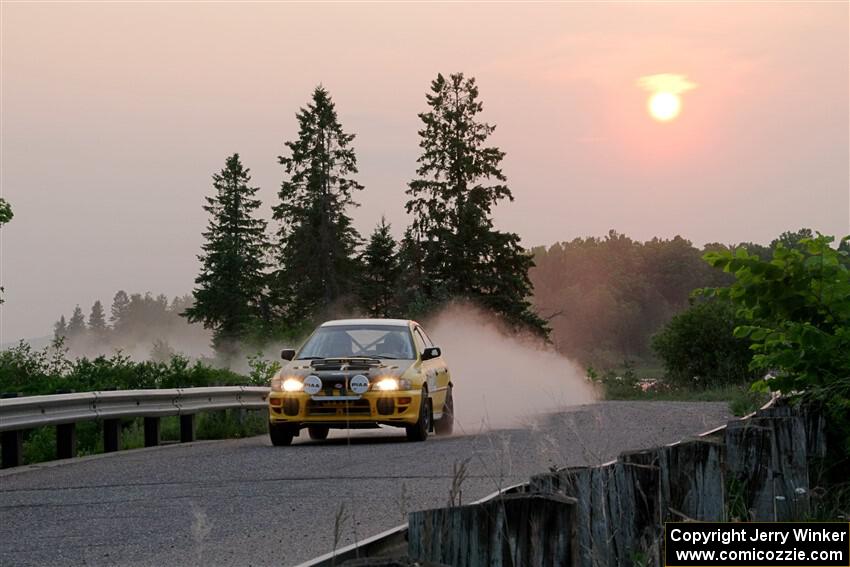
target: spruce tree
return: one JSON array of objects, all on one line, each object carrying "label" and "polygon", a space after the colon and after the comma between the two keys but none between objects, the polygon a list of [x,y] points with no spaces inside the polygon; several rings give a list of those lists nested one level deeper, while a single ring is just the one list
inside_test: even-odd
[{"label": "spruce tree", "polygon": [[250,186],[249,170],[243,167],[238,155],[233,153],[220,173],[213,175],[215,194],[207,199],[204,209],[210,216],[207,229],[203,234],[205,241],[202,247],[203,253],[198,257],[202,265],[193,292],[194,304],[183,312],[190,322],[200,322],[213,332],[213,347],[228,365],[235,355],[238,341],[246,339],[257,321],[264,292],[266,264],[264,258],[266,246],[265,234],[266,222],[254,216],[261,202],[254,197],[258,189]]},{"label": "spruce tree", "polygon": [[289,155],[279,157],[279,162],[284,166],[287,178],[283,181],[279,193],[279,202],[273,209],[273,218],[281,223],[276,237],[275,266],[272,282],[274,313],[298,324],[317,316],[345,297],[356,276],[357,267],[353,257],[360,238],[347,213],[347,208],[357,206],[352,195],[363,188],[352,176],[357,173],[356,156],[351,144],[355,135],[345,133],[337,117],[334,103],[326,90],[320,86],[314,90],[311,102],[296,114],[300,129],[298,138],[285,144]]},{"label": "spruce tree", "polygon": [[88,320],[88,327],[93,337],[94,337],[98,340],[102,340],[105,338],[107,331],[106,321],[103,307],[101,302],[97,299],[92,306]]},{"label": "spruce tree", "polygon": [[358,282],[358,297],[361,307],[372,317],[390,317],[396,310],[395,300],[396,288],[399,274],[398,259],[396,249],[397,245],[390,231],[391,227],[382,216],[380,224],[374,230],[365,249],[360,258],[362,268],[362,272]]},{"label": "spruce tree", "polygon": [[495,127],[478,118],[483,107],[475,81],[458,72],[445,79],[441,73],[431,84],[431,93],[426,96],[429,111],[419,115],[424,127],[419,131],[422,153],[418,160],[417,178],[409,183],[407,211],[415,216],[410,228],[411,242],[420,247],[424,270],[432,286],[428,294],[432,299],[443,296],[470,299],[494,311],[513,324],[525,326],[544,334],[548,333],[546,323],[532,311],[529,299],[533,291],[527,272],[533,265],[532,256],[521,247],[519,236],[514,233],[497,231],[493,226],[492,209],[500,202],[513,199],[500,165],[505,154],[496,147],[486,144]]},{"label": "spruce tree", "polygon": [[111,311],[110,321],[115,331],[120,333],[126,327],[127,321],[127,317],[130,301],[128,294],[124,290],[120,290],[114,295]]},{"label": "spruce tree", "polygon": [[66,335],[70,341],[81,337],[86,334],[86,328],[85,319],[82,310],[78,304],[74,310],[71,317],[68,321]]},{"label": "spruce tree", "polygon": [[58,340],[63,338],[67,336],[67,322],[63,314],[58,321],[54,325],[54,339]]}]

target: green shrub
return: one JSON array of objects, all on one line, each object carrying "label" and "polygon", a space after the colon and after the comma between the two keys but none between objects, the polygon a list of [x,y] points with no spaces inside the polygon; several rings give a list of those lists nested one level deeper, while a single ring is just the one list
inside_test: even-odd
[{"label": "green shrub", "polygon": [[[192,362],[183,355],[175,355],[166,361],[135,362],[120,352],[108,357],[69,359],[63,341],[59,340],[52,345],[41,350],[36,350],[23,341],[13,348],[0,352],[0,392],[14,392],[24,395],[38,395],[62,392],[79,392],[111,390],[243,385],[251,383],[252,378],[224,369],[212,367],[200,361]],[[265,376],[273,368],[273,364],[266,363]],[[252,381],[256,382],[260,379],[258,373]]]},{"label": "green shrub", "polygon": [[750,383],[760,375],[749,367],[752,356],[747,339],[733,337],[734,329],[738,323],[735,306],[730,301],[712,300],[699,302],[672,318],[668,324],[652,338],[652,348],[662,361],[665,369],[665,378],[671,385],[701,389],[725,385]]}]

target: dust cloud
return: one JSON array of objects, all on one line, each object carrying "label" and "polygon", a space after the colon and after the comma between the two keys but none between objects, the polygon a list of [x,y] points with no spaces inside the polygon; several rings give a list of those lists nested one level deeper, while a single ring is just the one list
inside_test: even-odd
[{"label": "dust cloud", "polygon": [[567,406],[591,403],[597,399],[596,391],[577,364],[557,353],[541,339],[512,333],[493,316],[468,305],[456,304],[448,307],[426,322],[425,327],[431,338],[441,349],[451,372],[454,385],[453,394],[456,413],[456,433],[475,433],[482,430],[523,426],[541,414],[561,409]]}]

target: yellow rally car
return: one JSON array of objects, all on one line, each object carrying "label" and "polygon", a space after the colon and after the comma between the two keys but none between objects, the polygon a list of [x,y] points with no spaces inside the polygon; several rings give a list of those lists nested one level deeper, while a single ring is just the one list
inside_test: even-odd
[{"label": "yellow rally car", "polygon": [[298,351],[287,349],[280,354],[287,363],[272,380],[269,398],[269,434],[274,446],[288,446],[304,427],[312,439],[326,439],[331,428],[376,428],[382,425],[405,427],[408,439],[423,442],[431,431],[441,434],[452,434],[454,418],[451,376],[442,357],[441,349],[433,344],[419,324],[414,321],[391,319],[351,319],[326,322],[317,328]]}]

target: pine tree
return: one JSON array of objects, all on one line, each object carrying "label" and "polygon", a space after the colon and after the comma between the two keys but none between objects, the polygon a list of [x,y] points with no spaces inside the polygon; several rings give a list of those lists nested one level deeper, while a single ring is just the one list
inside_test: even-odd
[{"label": "pine tree", "polygon": [[130,301],[128,294],[124,290],[120,290],[114,295],[111,311],[110,321],[115,331],[119,332],[123,331],[127,323],[127,317]]},{"label": "pine tree", "polygon": [[67,322],[63,314],[58,321],[54,325],[54,339],[58,340],[67,336]]},{"label": "pine tree", "polygon": [[92,335],[99,341],[105,339],[107,331],[106,321],[103,306],[100,300],[96,300],[92,306],[88,320],[88,327]]},{"label": "pine tree", "polygon": [[360,258],[362,269],[362,273],[358,281],[358,298],[361,306],[372,317],[390,317],[396,310],[395,300],[396,288],[399,274],[398,259],[396,249],[397,245],[390,231],[391,227],[382,216],[380,224],[374,230],[366,247]]},{"label": "pine tree", "polygon": [[199,256],[202,266],[193,292],[194,304],[183,313],[190,322],[201,322],[214,333],[213,346],[227,364],[233,359],[238,341],[246,338],[257,321],[264,292],[266,263],[264,259],[266,222],[253,216],[261,202],[254,197],[258,189],[250,186],[249,170],[243,167],[237,153],[226,159],[226,166],[220,173],[213,176],[214,196],[208,198],[204,208],[210,215],[209,225],[204,233],[203,253]]},{"label": "pine tree", "polygon": [[68,322],[66,336],[71,340],[79,338],[85,335],[86,329],[85,319],[82,310],[78,304],[74,310],[71,317]]},{"label": "pine tree", "polygon": [[364,188],[351,177],[358,172],[355,152],[351,145],[355,135],[345,133],[338,120],[334,103],[326,90],[319,85],[313,93],[311,102],[297,113],[299,128],[298,139],[285,143],[290,154],[278,157],[287,174],[279,192],[279,202],[273,209],[273,218],[280,222],[275,251],[276,270],[273,276],[274,306],[277,316],[298,322],[317,316],[324,309],[344,298],[351,282],[355,280],[357,267],[353,257],[360,237],[347,214],[347,208],[357,206],[353,199],[353,193]]},{"label": "pine tree", "polygon": [[430,110],[419,115],[425,127],[419,132],[422,153],[418,160],[417,178],[409,183],[407,211],[415,216],[410,229],[411,239],[422,248],[423,268],[433,286],[429,297],[447,296],[471,299],[503,316],[511,323],[526,326],[544,334],[548,333],[545,322],[532,311],[529,299],[533,291],[527,272],[533,265],[532,256],[520,246],[519,235],[498,231],[493,227],[492,210],[501,201],[513,199],[500,165],[505,153],[485,143],[496,127],[477,119],[483,107],[474,78],[465,79],[461,72],[445,79],[441,73],[431,84],[431,93],[426,96]]}]

